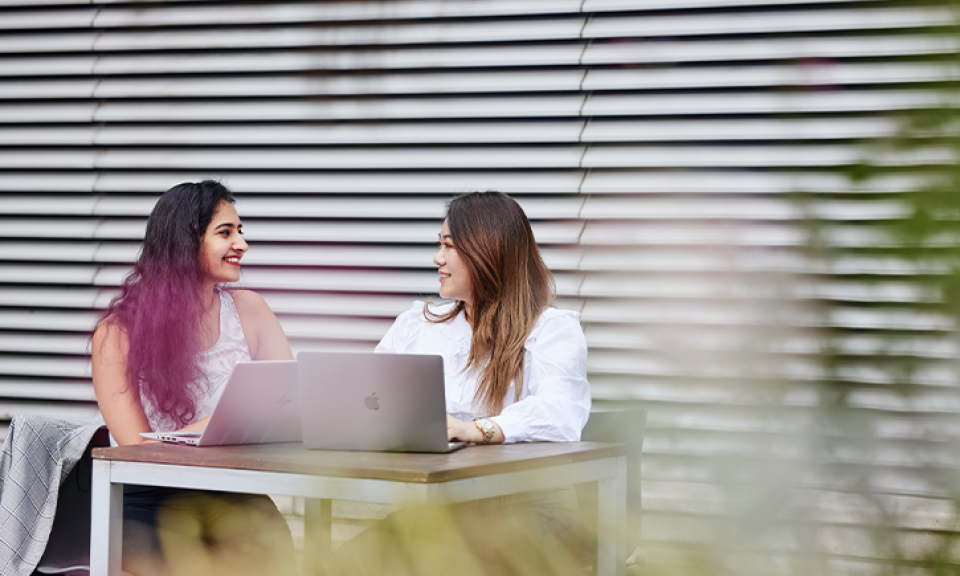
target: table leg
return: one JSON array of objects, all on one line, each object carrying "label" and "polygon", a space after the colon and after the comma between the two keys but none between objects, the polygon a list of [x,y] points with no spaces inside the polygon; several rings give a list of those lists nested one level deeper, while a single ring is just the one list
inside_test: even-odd
[{"label": "table leg", "polygon": [[91,495],[91,532],[90,555],[90,576],[121,576],[123,515],[123,485],[111,483],[110,474],[110,461],[93,460]]},{"label": "table leg", "polygon": [[626,456],[617,457],[617,476],[598,481],[597,569],[596,576],[626,576],[626,520],[627,510]]},{"label": "table leg", "polygon": [[319,574],[323,572],[323,565],[330,561],[332,532],[331,528],[332,518],[332,499],[305,498],[304,551],[304,575]]}]

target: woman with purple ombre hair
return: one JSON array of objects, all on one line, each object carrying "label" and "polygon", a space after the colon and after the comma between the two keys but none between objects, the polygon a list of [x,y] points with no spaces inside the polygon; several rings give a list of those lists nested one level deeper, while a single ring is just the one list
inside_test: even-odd
[{"label": "woman with purple ombre hair", "polygon": [[[231,192],[217,181],[177,184],[160,197],[148,220],[144,242],[138,260],[91,337],[93,382],[98,404],[116,445],[145,443],[140,432],[203,429],[220,393],[235,365],[241,361],[294,359],[278,320],[261,296],[249,290],[225,289],[224,284],[240,280],[240,261],[248,249]],[[137,576],[162,575],[185,572],[245,574],[285,574],[295,572],[292,542],[288,526],[271,500],[266,496],[132,486],[124,486],[123,570]]]}]

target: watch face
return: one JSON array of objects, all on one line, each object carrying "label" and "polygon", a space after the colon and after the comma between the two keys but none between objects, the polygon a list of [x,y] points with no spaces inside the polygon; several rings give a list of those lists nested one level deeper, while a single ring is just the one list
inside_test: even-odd
[{"label": "watch face", "polygon": [[485,437],[484,440],[485,442],[489,442],[493,435],[495,430],[494,426],[492,422],[486,419],[478,419],[477,422],[478,427],[483,433]]},{"label": "watch face", "polygon": [[484,436],[482,442],[487,444],[492,436],[492,426],[490,422],[485,419],[479,418],[474,420],[476,426],[481,432]]}]

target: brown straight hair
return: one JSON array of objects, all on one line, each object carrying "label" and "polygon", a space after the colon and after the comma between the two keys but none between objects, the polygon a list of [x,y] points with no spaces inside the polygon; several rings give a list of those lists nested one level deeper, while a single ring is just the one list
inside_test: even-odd
[{"label": "brown straight hair", "polygon": [[[554,278],[542,259],[527,217],[517,202],[501,192],[488,191],[471,193],[455,197],[448,205],[446,219],[455,249],[466,266],[472,289],[472,311],[468,319],[473,331],[468,363],[464,369],[480,368],[480,375],[474,402],[489,416],[500,415],[511,382],[515,382],[516,400],[520,397],[524,380],[524,344],[544,309],[552,305],[554,298]],[[424,306],[424,316],[430,322],[446,322],[457,316],[466,306],[461,300],[449,313],[437,315]]]}]

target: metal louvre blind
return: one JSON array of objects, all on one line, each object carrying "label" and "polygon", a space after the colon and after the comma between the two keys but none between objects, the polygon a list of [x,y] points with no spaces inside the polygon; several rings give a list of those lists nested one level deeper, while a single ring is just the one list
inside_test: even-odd
[{"label": "metal louvre blind", "polygon": [[[717,454],[746,455],[783,430],[761,410],[771,393],[793,408],[788,417],[804,419],[819,378],[816,332],[825,326],[850,330],[849,354],[869,355],[887,332],[917,333],[924,401],[906,402],[868,367],[843,373],[850,394],[880,425],[895,431],[907,415],[956,416],[954,346],[946,337],[947,321],[911,305],[924,302],[902,263],[870,255],[815,262],[807,254],[811,216],[825,223],[822,232],[837,247],[871,247],[881,240],[862,224],[907,217],[896,195],[912,187],[911,177],[879,179],[857,190],[836,168],[859,162],[869,141],[895,135],[898,122],[882,113],[943,105],[937,85],[957,80],[959,71],[935,57],[957,52],[957,37],[936,31],[953,17],[939,8],[866,1],[610,0],[327,2],[76,2],[36,0],[0,4],[0,419],[25,411],[83,415],[96,412],[87,359],[89,332],[134,259],[147,215],[159,193],[179,181],[219,177],[235,191],[251,249],[244,261],[244,283],[262,294],[277,313],[294,349],[371,349],[400,311],[438,286],[431,259],[445,201],[455,192],[498,188],[522,203],[557,281],[560,307],[579,310],[590,348],[591,383],[596,401],[639,401],[651,408],[644,458],[645,547],[658,551],[690,539],[686,523],[711,515],[703,460]],[[873,477],[878,488],[911,504],[942,495],[913,471],[941,447],[893,431]],[[771,327],[778,328],[770,369],[745,375],[737,355],[772,352],[760,341]],[[863,194],[870,203],[835,199],[798,205],[792,191]],[[949,162],[943,152],[933,149],[909,159],[894,155],[874,160],[896,165]]]}]

